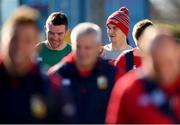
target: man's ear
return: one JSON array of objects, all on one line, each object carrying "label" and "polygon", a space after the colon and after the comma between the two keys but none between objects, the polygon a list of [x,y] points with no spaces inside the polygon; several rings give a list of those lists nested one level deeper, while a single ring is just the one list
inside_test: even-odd
[{"label": "man's ear", "polygon": [[100,42],[98,43],[99,51],[99,55],[102,56],[103,56],[104,52],[104,46],[102,42]]},{"label": "man's ear", "polygon": [[100,47],[104,46],[102,41],[101,41],[99,42],[98,43],[99,48]]},{"label": "man's ear", "polygon": [[69,31],[68,27],[67,29],[66,27],[66,33],[65,31],[66,35]]}]

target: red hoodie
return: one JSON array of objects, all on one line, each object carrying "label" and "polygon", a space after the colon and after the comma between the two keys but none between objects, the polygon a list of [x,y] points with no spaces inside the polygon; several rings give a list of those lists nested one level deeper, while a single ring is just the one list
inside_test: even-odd
[{"label": "red hoodie", "polygon": [[133,69],[137,68],[141,66],[142,62],[141,56],[137,55],[137,49],[139,48],[134,48],[135,49],[131,49],[129,52],[129,50],[124,52],[121,54],[119,56],[114,63],[114,66],[117,68],[118,72],[117,78],[121,77],[123,75],[130,70]]},{"label": "red hoodie", "polygon": [[[165,89],[160,86],[160,90],[162,90],[165,94],[165,96],[168,96],[172,101],[173,99],[173,107],[172,111],[173,111],[176,117],[176,120],[174,120],[174,117],[170,115],[171,116],[169,116],[160,110],[159,107],[154,104],[151,99],[152,99],[145,90],[144,83],[139,76],[141,75],[142,77],[142,71],[141,73],[139,69],[137,69],[127,73],[127,74],[121,77],[116,83],[111,94],[106,116],[106,123],[117,124],[124,123],[128,123],[128,124],[132,123],[136,123],[140,124],[141,123],[145,124],[158,123],[163,123],[169,124],[176,123],[176,122],[180,123],[180,91],[176,91],[180,86],[180,78],[172,85],[174,86]],[[157,102],[159,99],[158,97],[158,100],[156,99]],[[157,96],[160,97],[162,96]]]}]

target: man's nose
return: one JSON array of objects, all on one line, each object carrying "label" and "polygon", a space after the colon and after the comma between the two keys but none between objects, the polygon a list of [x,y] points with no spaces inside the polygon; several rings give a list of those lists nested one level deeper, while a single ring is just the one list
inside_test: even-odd
[{"label": "man's nose", "polygon": [[109,29],[109,34],[113,34],[113,29]]},{"label": "man's nose", "polygon": [[80,48],[79,51],[80,54],[82,55],[86,55],[86,49],[84,48]]},{"label": "man's nose", "polygon": [[56,34],[54,34],[53,39],[56,40],[58,39],[58,35]]}]

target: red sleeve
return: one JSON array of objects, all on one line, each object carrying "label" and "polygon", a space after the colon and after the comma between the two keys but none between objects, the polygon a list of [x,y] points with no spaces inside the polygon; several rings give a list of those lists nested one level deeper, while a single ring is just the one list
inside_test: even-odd
[{"label": "red sleeve", "polygon": [[61,63],[72,62],[74,61],[74,58],[72,52],[70,53],[64,57],[61,61]]},{"label": "red sleeve", "polygon": [[138,77],[134,76],[136,75],[132,75],[136,72],[134,71],[132,72],[130,72],[123,76],[121,78],[117,80],[113,88],[110,98],[108,105],[106,117],[106,123],[111,124],[120,123],[117,121],[125,121],[124,115],[119,116],[121,115],[119,114],[124,114],[122,113],[124,108],[123,109],[122,100],[121,102],[123,94],[128,87],[129,86],[131,85],[133,80]]},{"label": "red sleeve", "polygon": [[[156,107],[150,103],[149,103],[144,100],[143,99],[143,89],[141,85],[140,81],[136,81],[131,88],[127,89],[126,93],[125,91],[122,98],[122,99],[120,103],[124,104],[124,111],[126,114],[126,120],[129,120],[125,122],[128,123],[132,123],[145,124],[143,123],[150,124],[154,124],[152,123],[161,124],[172,124],[173,122],[173,120],[164,114]],[[118,123],[121,123],[124,121],[121,122],[121,118],[119,117]],[[120,116],[124,114],[119,115]]]},{"label": "red sleeve", "polygon": [[53,66],[49,68],[47,73],[49,74],[47,75],[50,75],[56,72],[58,69],[61,63],[60,62],[58,63]]},{"label": "red sleeve", "polygon": [[123,54],[120,54],[114,62],[114,66],[118,67],[122,68],[121,67],[125,68],[124,67],[126,63],[125,53],[121,53]]},{"label": "red sleeve", "polygon": [[[131,123],[147,123],[145,124],[152,123],[173,123],[173,120],[165,115],[154,106],[150,103],[146,103],[146,101],[141,100],[141,96],[144,95],[143,89],[139,80],[135,80],[133,76],[131,78],[131,75],[125,75],[120,79],[118,80],[113,89],[110,99],[107,111],[106,118],[106,123],[111,123],[115,124],[126,123],[130,124]],[[132,81],[130,80],[133,79]]]},{"label": "red sleeve", "polygon": [[120,107],[120,101],[122,97],[123,96],[121,96],[123,92],[119,89],[121,88],[120,85],[119,81],[116,82],[111,94],[107,109],[106,116],[106,121],[105,119],[106,124],[117,124],[118,122],[118,118],[119,120],[118,116],[119,116],[120,109],[121,105]]},{"label": "red sleeve", "polygon": [[134,64],[136,67],[137,68],[141,66],[142,66],[142,57],[139,56],[134,54],[135,51],[133,51],[133,56]]},{"label": "red sleeve", "polygon": [[49,75],[50,81],[52,89],[55,91],[59,91],[61,86],[61,82],[62,80],[59,74],[57,73],[52,73],[50,74]]},{"label": "red sleeve", "polygon": [[75,63],[75,60],[73,56],[72,52],[70,53],[66,56],[58,63],[49,68],[48,73],[49,75],[52,74],[58,70],[59,68],[60,67],[65,63],[69,62],[74,63]]},{"label": "red sleeve", "polygon": [[116,67],[117,71],[117,73],[115,77],[116,80],[122,76],[126,73],[126,60],[125,53],[121,54],[117,59],[117,60],[114,61],[114,66]]}]

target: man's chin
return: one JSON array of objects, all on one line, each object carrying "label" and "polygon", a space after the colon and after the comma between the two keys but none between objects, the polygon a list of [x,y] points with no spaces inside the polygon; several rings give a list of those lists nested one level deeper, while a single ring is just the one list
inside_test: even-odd
[{"label": "man's chin", "polygon": [[17,57],[11,58],[11,63],[12,61],[13,65],[17,66],[21,66],[28,62],[28,58],[21,56],[19,57]]},{"label": "man's chin", "polygon": [[24,61],[12,61],[12,64],[17,67],[22,67],[20,66],[24,65]]},{"label": "man's chin", "polygon": [[52,49],[56,49],[60,47],[60,45],[59,44],[51,46]]},{"label": "man's chin", "polygon": [[[91,69],[95,62],[93,62],[91,61],[91,62],[90,61],[79,61],[79,64],[78,64],[81,68],[88,69],[90,68]],[[77,63],[78,63],[78,62]],[[91,67],[91,68],[90,67]]]},{"label": "man's chin", "polygon": [[108,40],[112,41],[110,42],[114,42],[117,41],[113,38]]}]

